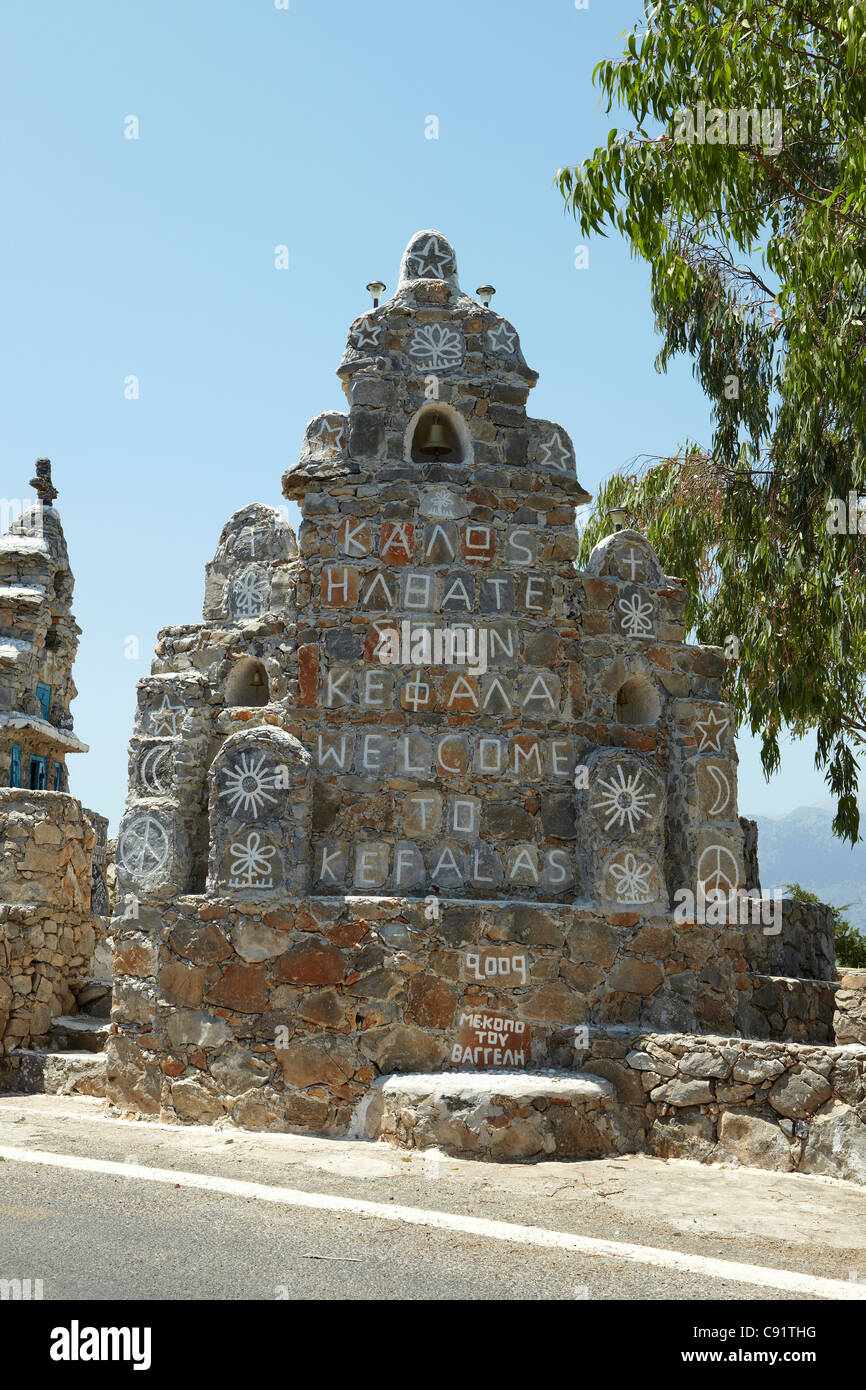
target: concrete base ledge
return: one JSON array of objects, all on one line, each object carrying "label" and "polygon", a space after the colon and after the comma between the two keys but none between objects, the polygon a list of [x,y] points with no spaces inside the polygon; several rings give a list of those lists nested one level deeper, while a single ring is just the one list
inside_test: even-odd
[{"label": "concrete base ledge", "polygon": [[105,1096],[106,1076],[106,1054],[89,1051],[52,1052],[27,1049],[13,1049],[0,1067],[0,1092],[31,1095],[38,1094]]},{"label": "concrete base ledge", "polygon": [[494,1096],[521,1099],[531,1102],[541,1097],[554,1102],[591,1101],[613,1096],[613,1087],[601,1078],[573,1073],[546,1072],[537,1074],[513,1070],[476,1073],[447,1073],[394,1075],[383,1078],[379,1087],[385,1095],[399,1094],[417,1099],[434,1098],[449,1098],[457,1102]]},{"label": "concrete base ledge", "polygon": [[637,1150],[639,1137],[618,1107],[611,1084],[602,1079],[577,1073],[504,1072],[411,1074],[386,1076],[375,1083],[356,1117],[356,1131],[368,1138],[384,1140],[404,1148],[437,1148],[450,1155],[500,1161],[556,1158],[587,1158]]}]

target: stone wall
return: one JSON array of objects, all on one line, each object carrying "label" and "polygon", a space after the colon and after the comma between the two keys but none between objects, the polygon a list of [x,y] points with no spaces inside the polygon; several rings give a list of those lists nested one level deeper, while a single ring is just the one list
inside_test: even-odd
[{"label": "stone wall", "polygon": [[750,924],[744,929],[744,954],[750,970],[758,974],[817,980],[832,981],[836,980],[836,967],[832,908],[824,904],[801,903],[791,899],[782,899],[782,930],[777,933],[766,934],[762,926]]},{"label": "stone wall", "polygon": [[585,1158],[644,1150],[657,1156],[812,1173],[866,1184],[866,1047],[815,1047],[712,1036],[642,1033],[622,1027],[592,1031],[579,1076],[526,1074],[470,1075],[390,1077],[376,1083],[357,1116],[355,1132],[410,1148],[437,1148],[449,1153],[496,1160],[522,1160],[552,1156]]},{"label": "stone wall", "polygon": [[46,1040],[53,1017],[75,1009],[75,993],[87,977],[97,937],[96,922],[90,911],[92,856],[97,837],[80,803],[66,793],[34,792],[0,788],[0,949],[0,1056],[12,1046],[41,1046]]},{"label": "stone wall", "polygon": [[341,1131],[373,1080],[384,1073],[448,1068],[455,1056],[474,1065],[574,1068],[580,1027],[587,1024],[732,1032],[738,994],[748,988],[740,929],[674,923],[670,918],[625,913],[605,920],[588,908],[559,905],[448,902],[362,896],[273,904],[186,897],[169,904],[140,904],[138,921],[115,918],[114,1036],[108,1046],[113,1095],[124,1106],[170,1119],[211,1121],[225,1114],[243,1126]]},{"label": "stone wall", "polygon": [[653,1154],[819,1174],[866,1183],[866,1046],[825,1047],[721,1037],[661,1034],[625,1037],[612,1034],[595,1036],[580,1070],[612,1080],[619,1102],[645,1117],[647,1150]]},{"label": "stone wall", "polygon": [[835,1013],[834,1020],[835,1038],[838,1043],[853,1043],[866,1044],[866,969],[847,969],[840,966],[838,988],[835,994]]},{"label": "stone wall", "polygon": [[838,987],[836,981],[831,981],[753,974],[748,977],[751,989],[741,994],[737,1011],[737,1031],[750,1038],[782,1039],[795,1042],[832,1043],[837,1039],[834,1029],[834,1002]]}]

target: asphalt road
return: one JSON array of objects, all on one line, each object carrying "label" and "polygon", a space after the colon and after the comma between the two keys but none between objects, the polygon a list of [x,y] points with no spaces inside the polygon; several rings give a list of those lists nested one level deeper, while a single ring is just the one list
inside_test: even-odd
[{"label": "asphalt road", "polygon": [[[595,1300],[818,1299],[821,1292],[793,1293],[737,1280],[736,1261],[773,1270],[799,1271],[809,1278],[866,1281],[862,1231],[866,1228],[866,1193],[846,1183],[745,1170],[736,1173],[639,1157],[578,1164],[493,1165],[409,1156],[381,1145],[114,1122],[104,1119],[100,1102],[34,1096],[0,1101],[0,1279],[42,1279],[44,1299],[229,1300]],[[291,1189],[312,1201],[319,1194],[437,1213],[461,1214],[605,1240],[712,1258],[717,1274],[666,1269],[609,1254],[537,1247],[461,1230],[439,1230],[382,1215],[287,1206],[266,1199],[267,1186]],[[256,1183],[254,1196],[173,1185],[174,1173]],[[20,1161],[33,1152],[63,1156],[64,1168]],[[80,1171],[81,1162],[123,1164],[122,1172]],[[167,1180],[146,1181],[143,1170],[173,1169]]]},{"label": "asphalt road", "polygon": [[288,1209],[237,1197],[161,1187],[124,1178],[18,1166],[8,1162],[0,1165],[0,1265],[8,1276],[42,1278],[45,1299],[231,1300],[236,1299],[516,1300],[633,1299],[779,1298],[780,1294],[723,1281],[646,1269],[554,1250],[539,1251],[505,1243],[343,1214]]}]

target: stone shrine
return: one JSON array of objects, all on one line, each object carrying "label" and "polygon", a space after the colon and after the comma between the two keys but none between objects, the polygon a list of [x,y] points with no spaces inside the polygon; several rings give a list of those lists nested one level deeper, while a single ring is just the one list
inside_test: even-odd
[{"label": "stone shrine", "polygon": [[16,1080],[13,1074],[56,1040],[57,1020],[75,1011],[84,988],[109,1005],[110,982],[95,988],[90,978],[95,950],[105,935],[110,907],[102,867],[108,822],[70,795],[66,756],[88,750],[74,733],[70,705],[77,692],[71,675],[80,633],[71,610],[73,579],[48,459],[37,459],[33,482],[37,503],[25,508],[0,539],[0,771],[0,1063],[7,1057],[0,1079],[5,1085]]},{"label": "stone shrine", "polygon": [[[298,541],[280,511],[253,503],[228,520],[206,577],[203,623],[161,631],[151,674],[140,682],[126,812],[118,835],[114,1031],[108,1050],[109,1096],[133,1113],[268,1128],[367,1133],[510,1157],[652,1149],[711,1156],[722,1142],[720,1112],[731,1105],[754,1146],[756,1125],[767,1125],[794,1167],[808,1163],[762,1086],[809,1070],[813,1052],[832,1053],[835,968],[829,910],[744,902],[744,890],[759,891],[754,827],[738,818],[733,710],[721,700],[722,651],[684,643],[685,583],[664,574],[646,538],[627,528],[607,536],[578,573],[575,508],[586,501],[567,430],[526,412],[535,379],[512,324],[459,288],[454,250],[440,232],[422,231],[406,247],[396,294],[352,323],[339,373],[348,407],[315,416],[282,488],[303,510]],[[863,1129],[863,1047],[819,1066],[821,1115]],[[472,1072],[514,1070],[492,1107],[484,1136],[464,1118],[452,1091],[466,1090],[468,1114],[481,1115]],[[785,1057],[764,1076],[730,1082],[745,1037]],[[405,1129],[410,1094],[430,1123]],[[555,1102],[551,1070],[568,1084]],[[724,893],[729,911],[706,911]]]}]

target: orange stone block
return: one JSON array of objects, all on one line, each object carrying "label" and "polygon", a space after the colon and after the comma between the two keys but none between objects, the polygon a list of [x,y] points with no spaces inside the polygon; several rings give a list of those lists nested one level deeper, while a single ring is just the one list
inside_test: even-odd
[{"label": "orange stone block", "polygon": [[414,559],[414,524],[406,521],[386,521],[382,523],[380,550],[381,558],[387,563],[397,565],[406,565]]},{"label": "orange stone block", "polygon": [[298,706],[305,708],[311,708],[316,705],[318,696],[318,674],[319,658],[318,647],[312,643],[299,647],[298,654]]}]

